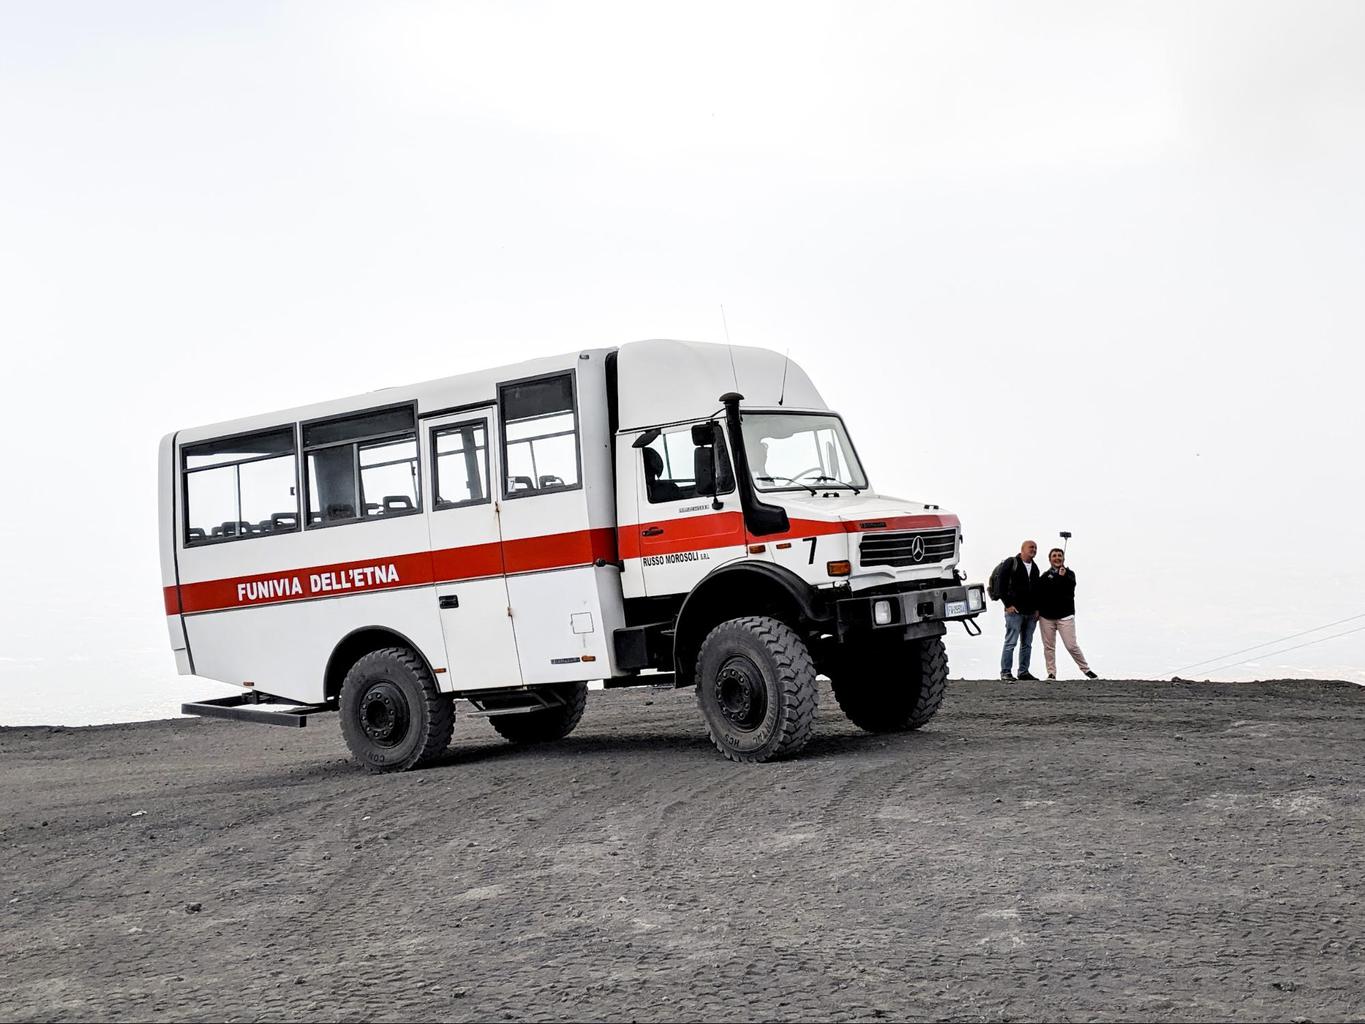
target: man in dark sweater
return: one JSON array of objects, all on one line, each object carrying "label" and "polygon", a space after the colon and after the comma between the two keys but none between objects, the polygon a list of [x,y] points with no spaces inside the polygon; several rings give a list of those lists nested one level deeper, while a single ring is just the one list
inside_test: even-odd
[{"label": "man in dark sweater", "polygon": [[1040,574],[1035,562],[1037,544],[1030,540],[1022,543],[1020,554],[1009,560],[1009,567],[1002,580],[1001,598],[1005,607],[1006,630],[1001,662],[1001,680],[1012,680],[1016,678],[1012,673],[1014,650],[1019,646],[1019,670],[1017,678],[1021,680],[1036,680],[1029,672],[1033,635],[1038,619],[1035,591]]},{"label": "man in dark sweater", "polygon": [[1064,563],[1064,552],[1055,547],[1049,554],[1050,569],[1039,578],[1035,590],[1048,679],[1056,679],[1055,656],[1056,635],[1060,633],[1066,648],[1080,670],[1090,679],[1098,678],[1089,667],[1076,641],[1074,624],[1076,576]]}]

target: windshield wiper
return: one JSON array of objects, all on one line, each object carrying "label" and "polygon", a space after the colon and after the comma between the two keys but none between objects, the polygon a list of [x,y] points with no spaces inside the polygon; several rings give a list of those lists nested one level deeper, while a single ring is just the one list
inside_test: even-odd
[{"label": "windshield wiper", "polygon": [[[783,477],[783,479],[804,489],[809,489],[811,496],[816,496],[817,492],[816,488],[789,477]],[[778,480],[772,476],[764,475],[759,475],[754,477],[755,480],[764,480],[775,483]]]},{"label": "windshield wiper", "polygon": [[828,481],[837,485],[850,488],[856,495],[860,494],[861,488],[848,482],[843,481],[835,477],[822,475],[813,478],[818,481]]}]

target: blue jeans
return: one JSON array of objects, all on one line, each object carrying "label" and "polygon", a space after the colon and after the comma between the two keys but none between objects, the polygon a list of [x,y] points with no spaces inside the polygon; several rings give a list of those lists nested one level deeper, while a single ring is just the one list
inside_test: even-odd
[{"label": "blue jeans", "polygon": [[1020,674],[1028,672],[1031,655],[1031,647],[1038,618],[1037,613],[1025,614],[1005,612],[1006,631],[1001,661],[1001,673],[1011,673],[1015,646],[1019,645],[1019,670]]}]

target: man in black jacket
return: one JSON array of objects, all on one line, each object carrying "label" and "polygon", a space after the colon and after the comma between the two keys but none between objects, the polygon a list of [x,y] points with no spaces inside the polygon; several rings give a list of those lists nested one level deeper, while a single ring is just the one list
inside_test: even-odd
[{"label": "man in black jacket", "polygon": [[1030,540],[1022,543],[1020,554],[1010,559],[1008,569],[1002,581],[1001,598],[1005,607],[1006,630],[1001,662],[1001,680],[1012,680],[1016,678],[1012,673],[1014,649],[1019,646],[1019,670],[1017,678],[1021,680],[1037,680],[1029,671],[1033,635],[1038,619],[1035,591],[1040,574],[1035,562],[1037,544]]},{"label": "man in black jacket", "polygon": [[1080,670],[1090,679],[1098,678],[1089,667],[1076,641],[1074,616],[1076,579],[1074,574],[1064,563],[1063,549],[1055,548],[1049,552],[1050,569],[1039,578],[1036,588],[1036,601],[1041,629],[1048,680],[1055,680],[1055,651],[1056,635],[1060,633],[1066,648]]}]

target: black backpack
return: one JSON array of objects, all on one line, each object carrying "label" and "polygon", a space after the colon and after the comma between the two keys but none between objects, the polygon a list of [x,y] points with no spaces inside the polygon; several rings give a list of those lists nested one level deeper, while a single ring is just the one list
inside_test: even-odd
[{"label": "black backpack", "polygon": [[987,592],[991,600],[996,601],[1002,600],[1006,576],[1012,569],[1013,556],[1009,556],[996,566],[989,577],[987,585]]}]

